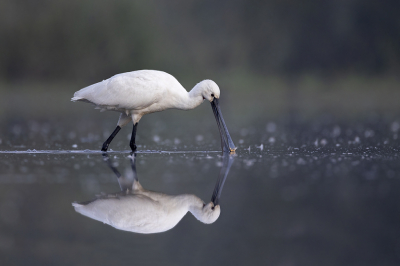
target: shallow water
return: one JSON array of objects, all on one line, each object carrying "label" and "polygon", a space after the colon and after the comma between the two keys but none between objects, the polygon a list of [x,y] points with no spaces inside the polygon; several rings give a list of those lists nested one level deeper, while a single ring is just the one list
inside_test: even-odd
[{"label": "shallow water", "polygon": [[[71,203],[93,199],[102,192],[107,194],[120,191],[116,176],[104,162],[100,148],[104,139],[114,130],[117,114],[91,112],[91,106],[77,105],[77,109],[85,112],[51,116],[12,116],[13,110],[3,113],[0,131],[0,253],[5,265],[81,264],[88,265],[124,264],[128,261],[141,265],[237,265],[252,264],[287,265],[398,265],[400,261],[400,139],[400,123],[395,114],[369,112],[356,118],[340,117],[327,113],[309,116],[303,113],[256,114],[245,118],[222,102],[222,110],[232,137],[238,148],[220,198],[221,214],[215,223],[208,225],[201,223],[189,213],[173,228],[163,233],[144,235],[119,230],[76,213]],[[218,131],[209,106],[204,106],[190,112],[170,111],[147,116],[140,122],[137,139],[138,149],[136,167],[140,182],[146,189],[171,195],[194,194],[206,202],[210,201],[222,164]],[[122,175],[128,175],[131,170],[129,147],[130,128],[124,128],[112,143],[109,155]]]}]

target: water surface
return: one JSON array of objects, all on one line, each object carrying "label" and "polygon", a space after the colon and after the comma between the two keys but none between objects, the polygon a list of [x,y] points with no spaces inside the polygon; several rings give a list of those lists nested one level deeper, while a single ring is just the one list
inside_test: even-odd
[{"label": "water surface", "polygon": [[[29,114],[13,116],[13,110],[3,113],[0,130],[0,255],[6,265],[80,264],[89,265],[124,264],[128,261],[142,265],[242,265],[246,264],[293,265],[398,265],[400,261],[400,183],[399,142],[400,122],[395,113],[368,112],[350,117],[337,116],[333,113],[309,114],[300,112],[256,113],[245,117],[222,100],[221,107],[232,137],[238,148],[220,199],[221,215],[215,223],[208,225],[201,223],[189,213],[172,229],[163,233],[146,235],[122,231],[76,213],[71,202],[93,199],[100,193],[112,193],[120,190],[115,175],[104,162],[99,148],[114,128],[118,115],[114,113],[98,113],[86,105],[78,106],[70,112],[54,113],[54,116]],[[147,189],[171,195],[194,194],[206,202],[210,201],[222,164],[218,131],[211,109],[207,104],[191,112],[168,111],[143,117],[138,129],[138,149],[136,169],[142,185]],[[131,171],[129,147],[130,126],[122,129],[111,145],[109,155],[123,176]]]}]

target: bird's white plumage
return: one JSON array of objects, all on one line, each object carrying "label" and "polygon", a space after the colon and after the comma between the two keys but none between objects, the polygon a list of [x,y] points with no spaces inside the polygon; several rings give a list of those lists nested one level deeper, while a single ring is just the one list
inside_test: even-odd
[{"label": "bird's white plumage", "polygon": [[116,75],[108,79],[84,88],[76,92],[71,100],[74,101],[83,101],[93,103],[99,108],[105,110],[113,110],[126,114],[127,118],[131,116],[134,123],[137,123],[144,114],[160,111],[171,108],[184,109],[182,110],[192,109],[202,103],[204,99],[212,100],[211,94],[218,98],[220,93],[218,86],[212,80],[206,80],[199,83],[188,93],[178,81],[171,75],[162,71],[150,70],[140,70]]},{"label": "bird's white plumage", "polygon": [[110,225],[118,229],[128,231],[145,234],[163,232],[173,228],[185,215],[189,210],[198,219],[205,223],[211,223],[218,219],[220,212],[220,206],[210,209],[214,206],[211,202],[205,206],[202,200],[196,196],[187,194],[175,196],[172,196],[161,193],[149,191],[142,188],[137,180],[135,182],[133,191],[122,192],[103,196],[91,202],[83,204],[73,203],[76,211],[86,216]]}]

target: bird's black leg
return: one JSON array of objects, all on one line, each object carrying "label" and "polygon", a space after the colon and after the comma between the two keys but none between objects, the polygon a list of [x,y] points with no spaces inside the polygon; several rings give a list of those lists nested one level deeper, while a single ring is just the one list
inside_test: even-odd
[{"label": "bird's black leg", "polygon": [[113,132],[109,137],[103,144],[101,151],[106,152],[110,143],[120,130],[122,128],[119,126],[117,126],[115,130]]},{"label": "bird's black leg", "polygon": [[138,123],[137,123],[133,125],[133,128],[130,142],[130,146],[132,150],[132,151],[136,151],[137,147],[135,143],[135,140],[137,128]]}]

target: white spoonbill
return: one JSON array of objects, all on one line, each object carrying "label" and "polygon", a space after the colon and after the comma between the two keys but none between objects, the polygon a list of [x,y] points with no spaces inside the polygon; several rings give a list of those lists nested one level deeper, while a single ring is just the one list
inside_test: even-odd
[{"label": "white spoonbill", "polygon": [[71,100],[78,101],[88,102],[93,104],[102,111],[109,110],[116,111],[121,113],[116,128],[110,136],[104,143],[101,150],[107,152],[109,145],[120,129],[131,121],[133,121],[133,128],[130,143],[132,151],[136,150],[135,138],[138,123],[143,115],[150,113],[157,112],[172,108],[183,110],[189,110],[194,108],[201,104],[205,99],[210,102],[219,128],[221,139],[221,144],[223,151],[234,152],[236,148],[231,138],[221,113],[219,105],[220,90],[217,84],[211,80],[204,80],[199,83],[188,93],[179,82],[171,75],[162,71],[150,70],[139,70],[130,72],[118,74],[108,79],[84,88],[76,92]]},{"label": "white spoonbill", "polygon": [[94,200],[81,203],[72,203],[76,211],[81,214],[98,221],[108,224],[117,229],[139,233],[146,234],[163,232],[171,229],[177,225],[187,212],[191,212],[198,220],[206,224],[214,223],[220,215],[219,198],[230,167],[233,161],[233,157],[225,154],[223,166],[215,187],[212,198],[210,203],[206,204],[197,196],[189,194],[178,195],[174,196],[147,190],[141,186],[137,177],[135,163],[135,154],[132,155],[132,161],[133,177],[122,176],[105,153],[105,159],[109,166],[117,176],[121,191],[113,194],[103,194]]}]

